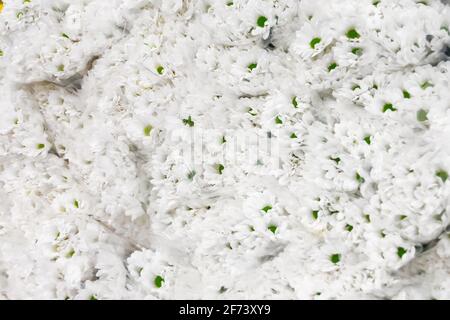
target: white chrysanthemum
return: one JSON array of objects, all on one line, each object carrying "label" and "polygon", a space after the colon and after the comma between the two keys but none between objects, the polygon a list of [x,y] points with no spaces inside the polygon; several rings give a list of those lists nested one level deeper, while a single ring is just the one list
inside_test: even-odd
[{"label": "white chrysanthemum", "polygon": [[315,1],[223,0],[201,1],[162,0],[22,1],[3,0],[0,22],[0,299],[48,298],[53,299],[379,299],[448,299],[450,294],[448,225],[450,173],[449,50],[450,6],[440,1]]}]

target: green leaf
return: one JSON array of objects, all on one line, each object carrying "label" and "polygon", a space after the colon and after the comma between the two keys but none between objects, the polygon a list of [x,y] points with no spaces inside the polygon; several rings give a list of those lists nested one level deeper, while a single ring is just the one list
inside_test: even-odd
[{"label": "green leaf", "polygon": [[336,264],[340,262],[341,256],[340,254],[336,253],[337,254],[332,254],[330,257],[330,261],[334,264]]},{"label": "green leaf", "polygon": [[408,91],[404,90],[403,91],[403,97],[406,99],[410,99],[411,97],[410,93]]},{"label": "green leaf", "polygon": [[383,107],[383,113],[389,110],[393,112],[398,110],[394,107],[393,106],[391,103],[386,103]]},{"label": "green leaf", "polygon": [[375,0],[375,2],[374,0],[372,4],[375,6],[376,6],[382,1],[378,0]]},{"label": "green leaf", "polygon": [[444,184],[448,178],[448,174],[447,171],[443,170],[439,170],[436,172],[436,176],[440,178],[441,179]]},{"label": "green leaf", "polygon": [[267,21],[267,18],[264,16],[259,16],[257,20],[257,26],[263,28],[265,25]]},{"label": "green leaf", "polygon": [[428,112],[426,111],[427,110],[421,109],[417,111],[417,119],[419,122],[423,122],[428,120],[427,115]]},{"label": "green leaf", "polygon": [[45,144],[40,143],[39,144],[38,143],[36,147],[38,148],[36,149],[44,149],[45,148]]},{"label": "green leaf", "polygon": [[65,67],[63,66],[65,65],[61,64],[57,66],[57,70],[60,72],[64,72]]},{"label": "green leaf", "polygon": [[364,217],[366,221],[366,222],[370,223],[371,221],[370,215],[369,214],[365,214]]},{"label": "green leaf", "polygon": [[372,136],[368,135],[364,137],[364,141],[369,145],[371,144],[371,137]]},{"label": "green leaf", "polygon": [[89,300],[98,300],[96,296],[95,295],[91,295],[89,298]]},{"label": "green leaf", "polygon": [[65,38],[70,39],[70,38],[66,33],[62,33],[61,36]]},{"label": "green leaf", "polygon": [[150,134],[153,128],[152,125],[147,125],[144,129],[144,135],[146,136],[150,136]]},{"label": "green leaf", "polygon": [[260,210],[264,211],[266,213],[271,210],[272,210],[272,206],[271,205],[267,205]]},{"label": "green leaf", "polygon": [[275,225],[269,225],[268,228],[268,230],[272,232],[274,235],[277,230],[277,226]]},{"label": "green leaf", "polygon": [[353,226],[349,224],[346,224],[345,229],[346,231],[351,232],[353,230]]},{"label": "green leaf", "polygon": [[234,4],[233,1],[229,1],[229,3],[228,1],[226,5],[228,6],[232,6]]},{"label": "green leaf", "polygon": [[298,138],[296,134],[294,133],[293,132],[290,136],[291,139],[295,139]]},{"label": "green leaf", "polygon": [[164,282],[165,282],[164,278],[163,278],[159,275],[155,277],[154,282],[154,283],[157,288],[161,288]]},{"label": "green leaf", "polygon": [[346,36],[350,39],[356,39],[360,37],[360,34],[356,31],[357,30],[353,28],[347,31]]},{"label": "green leaf", "polygon": [[194,125],[194,121],[192,121],[192,117],[190,116],[186,119],[184,119],[182,120],[184,124],[190,127],[193,127]]},{"label": "green leaf", "polygon": [[79,208],[79,202],[76,200],[74,200],[73,204],[75,208]]},{"label": "green leaf", "polygon": [[222,138],[221,143],[223,144],[227,142],[226,139],[225,135],[224,137],[223,135]]},{"label": "green leaf", "polygon": [[332,63],[328,66],[328,71],[330,72],[336,68],[337,67],[337,63],[334,62]]},{"label": "green leaf", "polygon": [[314,210],[313,212],[312,210],[312,216],[314,220],[317,220],[318,219],[318,215],[319,211],[318,210]]},{"label": "green leaf", "polygon": [[402,258],[403,256],[407,251],[406,249],[402,247],[398,247],[397,250],[397,254],[399,258]]},{"label": "green leaf", "polygon": [[317,37],[315,38],[313,38],[310,42],[310,47],[313,49],[315,49],[315,46],[321,42],[321,38]]},{"label": "green leaf", "polygon": [[353,85],[352,87],[352,91],[354,91],[361,88],[360,86],[356,84],[357,85]]}]

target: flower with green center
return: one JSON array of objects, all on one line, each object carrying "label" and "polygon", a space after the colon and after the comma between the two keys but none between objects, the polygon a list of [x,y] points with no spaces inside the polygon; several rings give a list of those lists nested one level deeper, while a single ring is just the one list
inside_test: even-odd
[{"label": "flower with green center", "polygon": [[318,210],[314,210],[310,213],[312,214],[312,218],[315,220],[319,219],[318,218],[318,214],[319,212]]},{"label": "flower with green center", "polygon": [[45,144],[40,143],[39,144],[38,143],[36,147],[38,147],[36,148],[40,150],[45,148]]},{"label": "flower with green center", "polygon": [[440,178],[444,184],[446,182],[448,178],[448,174],[447,171],[443,170],[439,170],[436,172],[436,176]]},{"label": "flower with green center", "polygon": [[192,181],[196,174],[196,171],[192,170],[194,171],[190,171],[187,176],[188,179]]},{"label": "flower with green center", "polygon": [[271,205],[268,205],[264,206],[261,210],[265,212],[266,213],[268,213],[268,211],[272,210],[272,206]]},{"label": "flower with green center", "polygon": [[153,128],[152,125],[147,125],[144,129],[144,135],[146,136],[150,136],[150,134]]},{"label": "flower with green center", "polygon": [[403,97],[406,99],[410,99],[411,97],[410,93],[406,90],[403,90]]},{"label": "flower with green center", "polygon": [[156,287],[157,288],[161,288],[164,282],[165,282],[164,278],[163,278],[159,275],[157,275],[154,279],[154,284]]},{"label": "flower with green center", "polygon": [[274,234],[275,234],[277,230],[277,226],[272,224],[273,225],[269,225],[268,228],[268,230],[272,232]]},{"label": "flower with green center", "polygon": [[371,144],[371,137],[372,136],[368,135],[364,137],[364,141],[369,145]]},{"label": "flower with green center", "polygon": [[341,259],[341,255],[337,253],[333,254],[330,257],[330,261],[334,264],[335,264],[339,263]]},{"label": "flower with green center", "polygon": [[433,84],[431,82],[427,81],[426,81],[419,86],[424,90],[428,88],[433,86]]},{"label": "flower with green center", "polygon": [[320,43],[321,42],[321,38],[317,37],[313,38],[310,42],[310,47],[313,49],[315,49],[316,45]]},{"label": "flower with green center", "polygon": [[337,67],[337,63],[334,62],[332,63],[328,66],[328,71],[330,72],[336,68]]},{"label": "flower with green center", "polygon": [[249,71],[251,71],[257,67],[257,63],[252,63],[247,66],[247,67]]},{"label": "flower with green center", "polygon": [[193,127],[194,125],[194,121],[193,121],[191,116],[190,116],[186,119],[181,120],[183,121],[183,124],[188,125],[186,126]]},{"label": "flower with green center", "polygon": [[329,159],[333,161],[337,164],[339,164],[341,160],[339,157],[331,157],[331,155]]},{"label": "flower with green center", "polygon": [[355,178],[358,182],[359,183],[361,184],[365,182],[365,179],[357,172],[356,171]]},{"label": "flower with green center", "polygon": [[352,47],[352,51],[351,49],[352,54],[359,56],[361,55],[363,50],[361,49],[363,48],[358,47],[354,47],[353,49]]},{"label": "flower with green center", "polygon": [[265,25],[267,21],[267,18],[264,16],[259,16],[257,20],[257,26],[263,28]]},{"label": "flower with green center", "polygon": [[72,258],[74,256],[75,252],[75,251],[72,247],[72,250],[71,248],[67,254],[66,253],[66,258]]},{"label": "flower with green center", "polygon": [[417,111],[417,119],[419,122],[423,122],[428,120],[427,116],[428,112],[426,110],[422,109],[421,109]]},{"label": "flower with green center", "polygon": [[353,230],[353,226],[349,224],[346,224],[345,229],[346,231],[351,232]]},{"label": "flower with green center", "polygon": [[355,28],[351,28],[353,29],[348,30],[346,34],[347,38],[352,39],[357,39],[361,36],[360,35]]},{"label": "flower with green center", "polygon": [[275,119],[275,123],[278,124],[283,124],[283,122],[281,118],[279,117],[281,116],[277,116]]},{"label": "flower with green center", "polygon": [[79,203],[76,199],[75,201],[74,199],[73,204],[75,208],[79,208]]},{"label": "flower with green center", "polygon": [[159,75],[162,75],[164,72],[164,67],[160,65],[158,66],[157,66],[156,70]]},{"label": "flower with green center", "polygon": [[224,168],[225,167],[221,164],[217,164],[216,167],[217,172],[221,175],[222,175]]},{"label": "flower with green center", "polygon": [[253,108],[249,108],[247,112],[251,115],[254,116],[258,115],[257,114],[256,110],[255,112]]},{"label": "flower with green center", "polygon": [[402,258],[403,256],[407,251],[406,249],[402,247],[398,247],[397,250],[397,254],[399,258]]},{"label": "flower with green center", "polygon": [[296,134],[294,133],[293,132],[290,136],[291,139],[295,139],[298,138]]},{"label": "flower with green center", "polygon": [[297,98],[295,95],[292,99],[292,101],[291,101],[293,106],[295,107],[293,108],[297,108],[298,106]]},{"label": "flower with green center", "polygon": [[393,106],[391,103],[386,103],[383,107],[383,113],[389,110],[393,112],[397,111],[398,110],[394,107]]}]

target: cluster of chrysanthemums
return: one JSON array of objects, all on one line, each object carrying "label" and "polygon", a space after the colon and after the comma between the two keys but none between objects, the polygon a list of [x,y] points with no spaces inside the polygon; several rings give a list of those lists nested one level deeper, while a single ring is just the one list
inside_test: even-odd
[{"label": "cluster of chrysanthemums", "polygon": [[1,0],[0,5],[0,299],[29,298],[74,299],[142,298],[153,299],[188,298],[192,299],[265,298],[310,299],[355,298],[450,298],[450,240],[448,232],[450,201],[450,34],[450,6],[440,0],[95,0]]}]

